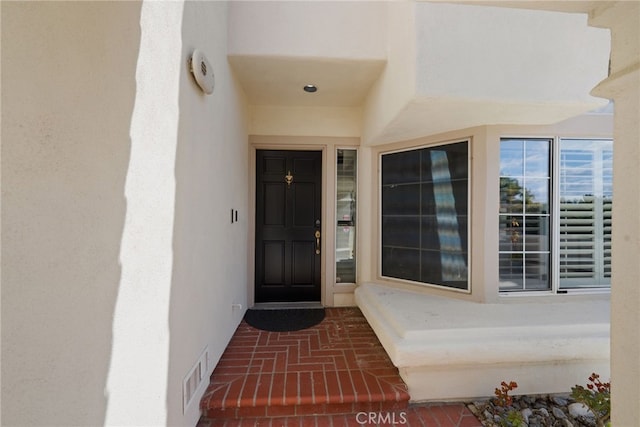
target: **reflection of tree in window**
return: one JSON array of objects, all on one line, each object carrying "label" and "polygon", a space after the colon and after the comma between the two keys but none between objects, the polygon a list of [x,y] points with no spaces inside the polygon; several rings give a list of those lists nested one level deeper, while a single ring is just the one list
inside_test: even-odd
[{"label": "reflection of tree in window", "polygon": [[[524,203],[527,212],[540,212],[544,204],[536,201],[534,192],[522,187],[518,179],[506,177],[502,177],[500,180],[501,205],[511,207],[511,211],[515,213],[522,214],[522,201],[524,198]],[[511,226],[510,237],[512,243],[517,243],[521,241],[520,229],[522,225],[514,216],[510,222]],[[517,205],[518,209],[514,209]]]},{"label": "reflection of tree in window", "polygon": [[550,155],[551,141],[546,139],[502,139],[500,150],[500,212],[499,246],[500,286],[501,290],[518,291],[549,288],[549,254],[549,233],[550,217],[549,213]]}]

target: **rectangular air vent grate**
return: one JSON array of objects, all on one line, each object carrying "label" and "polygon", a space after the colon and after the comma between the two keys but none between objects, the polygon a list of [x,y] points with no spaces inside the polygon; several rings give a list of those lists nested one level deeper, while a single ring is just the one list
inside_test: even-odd
[{"label": "rectangular air vent grate", "polygon": [[196,393],[202,384],[208,372],[208,349],[205,348],[195,365],[194,365],[186,376],[183,381],[183,413],[186,413],[188,407]]}]

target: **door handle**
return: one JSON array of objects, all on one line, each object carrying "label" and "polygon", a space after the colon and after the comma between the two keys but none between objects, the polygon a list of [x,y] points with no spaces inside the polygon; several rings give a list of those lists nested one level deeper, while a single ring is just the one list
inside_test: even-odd
[{"label": "door handle", "polygon": [[319,230],[316,230],[315,232],[316,244],[316,248],[315,252],[316,254],[320,254],[320,238],[321,234]]}]

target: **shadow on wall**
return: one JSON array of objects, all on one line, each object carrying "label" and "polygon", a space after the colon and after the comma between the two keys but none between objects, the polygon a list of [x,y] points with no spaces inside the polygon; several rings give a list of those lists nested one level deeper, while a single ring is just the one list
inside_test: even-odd
[{"label": "shadow on wall", "polygon": [[108,401],[105,391],[112,350],[112,333],[114,310],[121,280],[120,249],[127,207],[124,191],[131,149],[130,130],[136,90],[136,65],[139,52],[141,2],[2,2],[2,339],[2,425],[104,425]]}]

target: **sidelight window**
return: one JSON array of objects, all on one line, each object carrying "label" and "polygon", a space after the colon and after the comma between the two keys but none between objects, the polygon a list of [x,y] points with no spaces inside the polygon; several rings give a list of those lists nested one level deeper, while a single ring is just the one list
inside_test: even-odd
[{"label": "sidelight window", "polygon": [[356,206],[357,184],[357,149],[339,149],[337,153],[336,176],[336,236],[336,278],[336,283],[356,283]]}]

